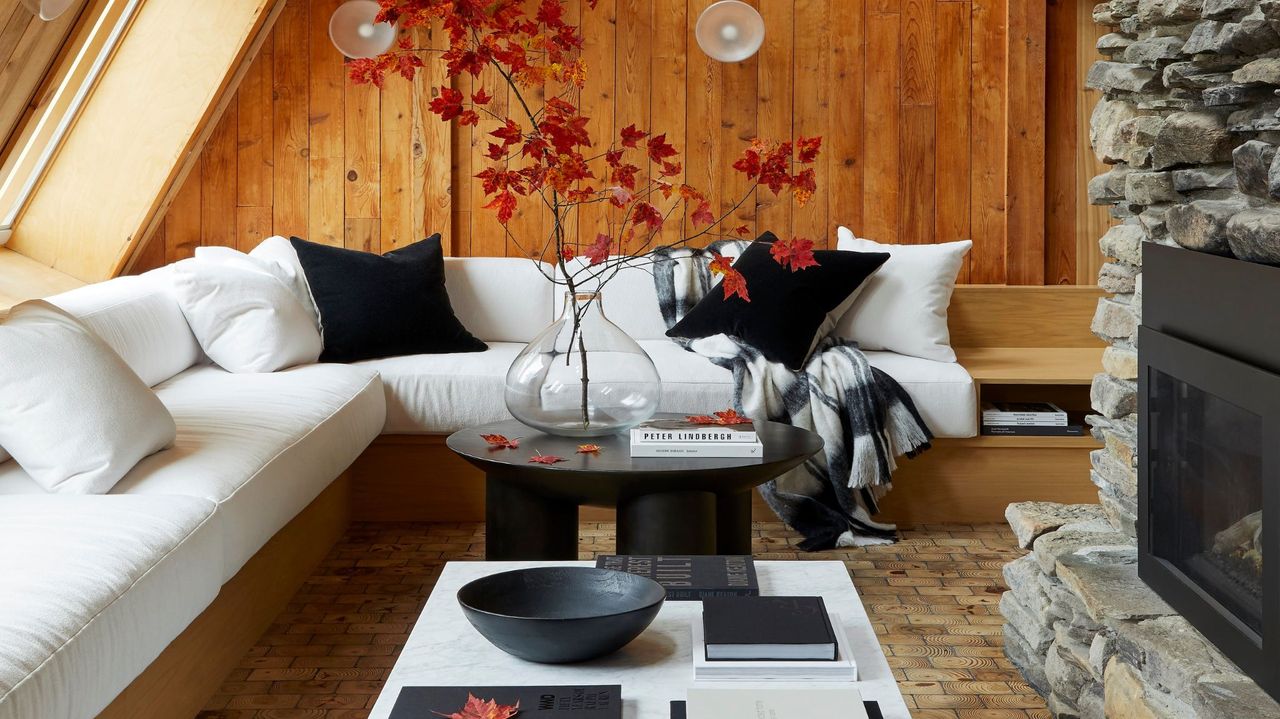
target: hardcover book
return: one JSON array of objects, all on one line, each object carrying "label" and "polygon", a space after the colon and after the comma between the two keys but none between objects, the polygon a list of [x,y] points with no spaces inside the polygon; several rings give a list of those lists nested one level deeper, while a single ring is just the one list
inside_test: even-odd
[{"label": "hardcover book", "polygon": [[710,661],[725,660],[749,661],[754,660],[837,660],[837,642],[824,601],[819,596],[709,597],[703,601],[703,619],[706,658]]},{"label": "hardcover book", "polygon": [[390,715],[390,719],[437,719],[462,711],[470,694],[483,701],[493,700],[502,705],[519,705],[519,717],[537,717],[541,719],[622,719],[621,687],[617,685],[598,686],[452,687],[412,686],[402,688]]},{"label": "hardcover book", "polygon": [[1086,428],[1082,425],[1042,426],[1012,425],[1000,425],[984,424],[981,431],[981,435],[990,436],[1061,436],[1065,437],[1084,436]]},{"label": "hardcover book", "polygon": [[753,560],[750,556],[682,556],[672,555],[650,556],[605,555],[597,558],[596,567],[622,571],[652,579],[666,588],[668,601],[698,601],[709,597],[730,596],[757,596],[759,592],[758,582]]},{"label": "hardcover book", "polygon": [[855,687],[790,689],[770,688],[725,688],[695,687],[688,690],[686,709],[687,719],[814,719],[820,717],[829,717],[843,719],[867,719],[868,715],[861,695]]},{"label": "hardcover book", "polygon": [[740,661],[720,660],[710,661],[706,657],[702,623],[691,622],[692,654],[695,681],[718,682],[751,682],[757,685],[764,682],[791,682],[814,683],[838,682],[845,683],[857,681],[858,677],[857,665],[851,645],[837,614],[831,614],[830,618],[837,642],[837,657],[835,661],[827,660],[804,661],[800,660],[760,660]]},{"label": "hardcover book", "polygon": [[687,442],[709,443],[734,442],[754,443],[758,441],[758,436],[752,423],[746,423],[730,425],[706,425],[693,423],[687,420],[663,419],[644,422],[631,430],[631,440],[633,444],[653,442],[662,443]]},{"label": "hardcover book", "polygon": [[[684,701],[672,701],[670,705],[670,712],[671,719],[687,719],[687,703]],[[879,707],[878,702],[872,701],[864,701],[863,705],[869,719],[883,719],[883,715]]]},{"label": "hardcover book", "polygon": [[1055,404],[1049,403],[1001,403],[984,403],[982,414],[983,423],[996,425],[1067,425],[1067,413]]},{"label": "hardcover book", "polygon": [[693,457],[716,458],[759,458],[763,456],[763,445],[757,442],[651,442],[637,443],[633,442],[630,446],[630,457]]}]

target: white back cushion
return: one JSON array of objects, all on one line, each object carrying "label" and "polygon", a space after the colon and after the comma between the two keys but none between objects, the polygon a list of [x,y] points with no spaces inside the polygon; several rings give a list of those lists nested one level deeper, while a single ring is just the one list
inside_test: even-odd
[{"label": "white back cushion", "polygon": [[958,275],[965,256],[972,246],[970,240],[930,245],[893,245],[857,238],[848,228],[840,227],[838,233],[838,249],[867,252],[887,252],[891,257],[867,283],[852,307],[836,325],[836,336],[857,341],[863,350],[883,350],[940,362],[955,362],[956,356],[950,344],[947,313]]},{"label": "white back cushion", "polygon": [[102,338],[148,386],[155,386],[201,361],[200,348],[172,293],[170,268],[165,267],[139,276],[128,276],[86,286],[48,298],[49,302],[71,313]]},{"label": "white back cushion", "polygon": [[47,491],[76,494],[102,494],[110,490],[139,460],[172,444],[176,435],[175,421],[160,400],[107,344],[75,317],[47,302],[33,300],[14,307],[0,329],[0,442],[30,476]]},{"label": "white back cushion", "polygon": [[552,272],[551,266],[530,259],[512,258],[473,257],[469,258],[445,258],[445,281],[450,303],[458,319],[478,339],[494,342],[528,342],[553,321],[552,298],[555,288],[541,271]]},{"label": "white back cushion", "polygon": [[[634,339],[666,339],[666,326],[660,312],[652,271],[652,264],[647,258],[638,258],[621,268],[604,286],[602,308],[607,318]],[[585,258],[577,258],[566,264],[570,272],[576,273],[581,283],[578,289],[582,291],[594,291],[599,283],[590,279],[602,266],[590,267]],[[563,286],[559,286],[555,298],[556,315],[562,311],[565,298]],[[603,277],[608,277],[613,270],[605,270]]]},{"label": "white back cushion", "polygon": [[297,365],[315,363],[321,353],[322,341],[314,316],[274,271],[267,267],[270,263],[240,254],[211,256],[198,253],[196,258],[174,264],[174,287],[181,309],[205,353],[222,368],[232,373],[253,373],[272,372]]}]

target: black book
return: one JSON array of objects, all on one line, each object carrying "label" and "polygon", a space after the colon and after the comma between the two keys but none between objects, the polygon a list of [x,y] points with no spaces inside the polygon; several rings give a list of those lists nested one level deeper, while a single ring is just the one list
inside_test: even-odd
[{"label": "black book", "polygon": [[1065,436],[1069,437],[1085,435],[1085,429],[1083,425],[1046,426],[1024,425],[991,425],[983,424],[981,431],[982,436]]},{"label": "black book", "polygon": [[679,556],[605,555],[597,558],[596,567],[627,572],[654,580],[666,588],[668,601],[698,601],[709,597],[732,596],[755,596],[759,594],[758,582],[753,560],[750,556]]},{"label": "black book", "polygon": [[837,641],[823,599],[817,596],[799,596],[789,597],[770,596],[766,597],[711,597],[703,600],[703,620],[705,649],[707,661],[824,660],[835,661],[838,657]]},{"label": "black book", "polygon": [[402,688],[390,715],[390,719],[439,719],[461,711],[471,695],[483,701],[495,700],[500,705],[519,705],[519,718],[534,717],[542,719],[622,719],[621,687],[617,685],[606,686],[446,687],[411,686]]},{"label": "black book", "polygon": [[[671,719],[687,719],[686,701],[672,701],[670,704],[670,711]],[[883,719],[883,715],[878,705],[878,702],[872,701],[864,701],[864,707],[868,715],[869,719]]]}]

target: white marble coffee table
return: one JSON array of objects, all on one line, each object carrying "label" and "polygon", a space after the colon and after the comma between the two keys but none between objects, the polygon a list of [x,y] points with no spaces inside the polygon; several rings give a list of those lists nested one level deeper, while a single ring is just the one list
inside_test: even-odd
[{"label": "white marble coffee table", "polygon": [[[488,643],[467,621],[456,600],[457,590],[471,580],[497,572],[533,566],[594,565],[589,562],[448,562],[386,683],[369,718],[387,719],[402,686],[622,685],[625,719],[669,719],[669,701],[684,699],[692,682],[691,623],[701,612],[700,602],[667,602],[651,626],[641,636],[618,653],[596,661],[572,665],[541,665],[514,658]],[[838,614],[854,650],[860,678],[856,685],[865,699],[878,701],[885,719],[911,719],[859,597],[843,564],[835,561],[761,561],[756,563],[762,595],[822,595],[830,612]]]}]

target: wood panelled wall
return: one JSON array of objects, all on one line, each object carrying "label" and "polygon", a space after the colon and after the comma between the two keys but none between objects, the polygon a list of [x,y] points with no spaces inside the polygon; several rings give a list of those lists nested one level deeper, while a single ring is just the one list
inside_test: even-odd
[{"label": "wood panelled wall", "polygon": [[[763,191],[736,213],[735,223],[833,245],[837,224],[882,241],[923,243],[972,238],[975,244],[961,282],[1026,284],[1093,283],[1097,234],[1082,231],[1082,132],[1079,10],[1087,1],[1050,0],[1047,10],[1012,0],[754,0],[767,25],[765,46],[755,58],[740,64],[719,64],[702,53],[691,36],[697,16],[711,0],[600,0],[597,10],[573,9],[583,26],[590,77],[581,99],[598,138],[610,137],[628,123],[666,133],[685,153],[686,181],[711,192],[726,210],[745,187],[729,166],[750,138],[822,134],[826,141],[818,169],[819,192],[806,208]],[[181,191],[136,268],[187,257],[201,243],[249,248],[271,233],[385,252],[438,230],[454,255],[532,255],[548,231],[547,210],[525,202],[507,237],[488,210],[474,176],[488,161],[481,155],[490,126],[450,129],[425,109],[440,81],[438,66],[412,84],[393,78],[382,91],[345,82],[342,59],[327,39],[327,19],[341,0],[291,0]],[[584,236],[607,219],[589,208],[574,223]],[[460,89],[502,87],[488,74],[460,80]],[[1062,48],[1059,38],[1057,24],[1070,25],[1070,38]],[[419,47],[432,47],[430,32],[415,35]],[[1070,58],[1046,63],[1046,53]],[[499,91],[497,107],[510,99]]]}]

